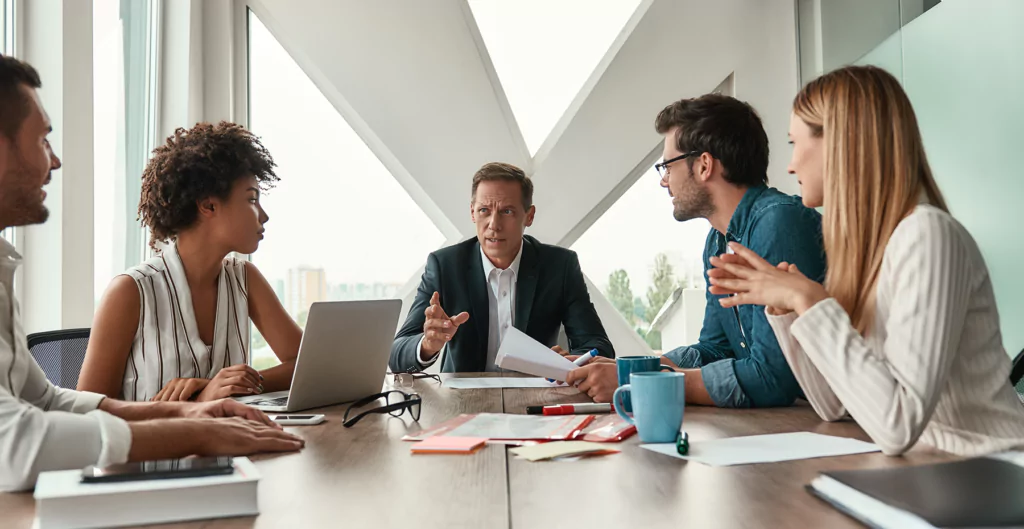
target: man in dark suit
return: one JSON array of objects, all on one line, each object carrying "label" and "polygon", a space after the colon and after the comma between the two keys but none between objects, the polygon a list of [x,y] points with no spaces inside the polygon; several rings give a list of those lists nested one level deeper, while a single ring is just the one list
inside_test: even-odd
[{"label": "man in dark suit", "polygon": [[533,224],[536,209],[532,204],[533,184],[521,169],[505,163],[488,163],[478,171],[472,181],[471,217],[477,228],[477,237],[437,251],[430,254],[416,296],[405,323],[393,342],[389,365],[393,372],[417,371],[429,366],[443,356],[441,372],[475,372],[500,370],[494,364],[497,351],[509,328],[513,327],[565,355],[556,344],[560,326],[564,325],[572,354],[582,354],[596,348],[603,357],[614,358],[614,352],[590,298],[576,254],[570,250],[541,243],[532,237],[523,235],[525,228]]}]

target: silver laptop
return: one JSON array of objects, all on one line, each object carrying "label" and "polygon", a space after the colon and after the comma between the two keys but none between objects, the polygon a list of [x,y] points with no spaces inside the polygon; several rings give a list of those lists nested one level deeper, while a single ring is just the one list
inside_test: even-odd
[{"label": "silver laptop", "polygon": [[290,390],[236,398],[240,402],[265,411],[289,412],[353,401],[381,391],[401,306],[401,299],[369,301],[317,302],[310,307],[294,370]]}]

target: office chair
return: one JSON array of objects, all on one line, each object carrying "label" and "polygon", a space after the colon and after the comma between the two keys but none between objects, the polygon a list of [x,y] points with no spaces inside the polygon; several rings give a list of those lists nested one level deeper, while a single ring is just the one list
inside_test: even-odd
[{"label": "office chair", "polygon": [[28,335],[27,342],[32,355],[43,370],[48,380],[56,386],[69,389],[75,389],[86,352],[90,333],[90,328],[82,328],[36,333]]},{"label": "office chair", "polygon": [[1020,399],[1024,403],[1024,349],[1013,360],[1010,378],[1011,383],[1015,388]]}]

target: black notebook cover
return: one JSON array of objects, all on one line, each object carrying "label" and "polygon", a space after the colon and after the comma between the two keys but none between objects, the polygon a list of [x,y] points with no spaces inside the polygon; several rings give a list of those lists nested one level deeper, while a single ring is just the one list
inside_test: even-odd
[{"label": "black notebook cover", "polygon": [[889,505],[912,513],[938,527],[995,527],[1024,526],[1024,467],[1005,461],[986,458],[980,458],[950,463],[887,469],[827,472],[823,474]]}]

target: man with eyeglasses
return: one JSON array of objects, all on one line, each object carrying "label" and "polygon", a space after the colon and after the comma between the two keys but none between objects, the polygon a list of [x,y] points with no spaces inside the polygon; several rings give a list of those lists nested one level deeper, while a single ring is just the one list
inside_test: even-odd
[{"label": "man with eyeglasses", "polygon": [[[724,95],[710,94],[692,99],[683,99],[665,107],[656,118],[655,129],[664,136],[663,161],[655,165],[672,200],[675,220],[682,222],[697,218],[707,219],[712,225],[703,254],[706,280],[711,257],[729,253],[728,242],[742,243],[778,266],[796,265],[806,276],[822,281],[826,270],[819,213],[803,206],[800,198],[788,195],[768,186],[769,145],[761,120],[751,105]],[[763,306],[721,307],[719,297],[708,292],[703,325],[697,344],[680,346],[663,355],[662,362],[686,374],[686,398],[689,403],[735,408],[788,406],[803,395],[776,340]],[[615,364],[599,361],[572,371],[567,379],[599,402],[609,402],[617,383]]]},{"label": "man with eyeglasses", "polygon": [[471,215],[478,236],[429,254],[416,296],[405,323],[393,342],[389,366],[393,373],[420,371],[442,358],[441,372],[479,372],[500,370],[495,364],[496,354],[504,338],[513,327],[565,355],[556,344],[560,327],[564,326],[571,351],[581,355],[595,348],[603,357],[614,358],[614,352],[590,298],[577,256],[570,250],[542,243],[523,233],[533,222],[536,210],[532,203],[533,183],[520,168],[504,163],[488,163],[479,169],[472,179]]},{"label": "man with eyeglasses", "polygon": [[[13,294],[13,277],[22,260],[11,244],[0,238],[0,491],[32,489],[40,472],[194,455],[245,455],[260,452],[294,451],[303,448],[303,440],[282,430],[261,412],[228,399],[203,403],[159,402],[123,402],[92,393],[59,388],[51,384],[31,355],[21,321],[20,308]],[[17,59],[0,55],[0,229],[43,223],[48,219],[44,188],[62,164],[47,140],[52,128],[37,91],[42,85],[35,68]]]}]

